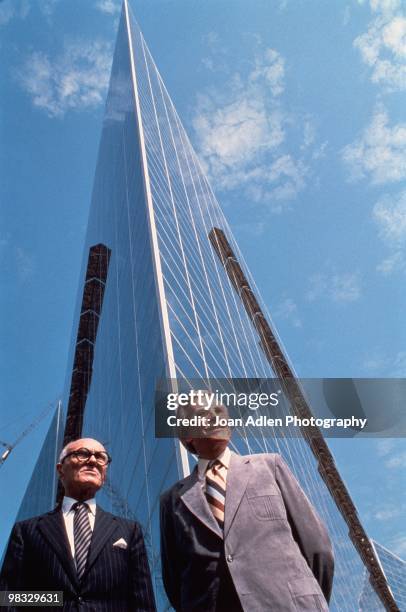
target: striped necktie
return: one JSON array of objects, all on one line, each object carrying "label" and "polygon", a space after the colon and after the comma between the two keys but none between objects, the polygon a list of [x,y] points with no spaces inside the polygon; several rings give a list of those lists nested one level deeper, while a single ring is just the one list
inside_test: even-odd
[{"label": "striped necktie", "polygon": [[209,464],[206,474],[206,497],[213,514],[221,528],[224,529],[224,518],[225,504],[226,488],[227,468],[219,460],[215,460]]},{"label": "striped necktie", "polygon": [[75,512],[73,528],[75,553],[75,558],[77,573],[79,580],[82,578],[86,565],[92,535],[92,531],[88,514],[89,507],[87,503],[83,502],[77,502],[72,506]]}]

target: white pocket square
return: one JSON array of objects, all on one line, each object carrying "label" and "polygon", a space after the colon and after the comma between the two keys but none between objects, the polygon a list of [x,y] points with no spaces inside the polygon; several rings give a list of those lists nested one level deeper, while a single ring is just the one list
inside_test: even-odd
[{"label": "white pocket square", "polygon": [[127,549],[128,546],[126,541],[122,538],[120,538],[120,539],[113,543],[113,547],[117,547],[123,549]]}]

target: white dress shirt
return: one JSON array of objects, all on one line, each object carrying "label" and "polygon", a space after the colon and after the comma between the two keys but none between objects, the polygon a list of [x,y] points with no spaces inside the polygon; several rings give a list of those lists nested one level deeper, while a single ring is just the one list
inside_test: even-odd
[{"label": "white dress shirt", "polygon": [[[62,513],[73,559],[75,554],[74,537],[73,525],[74,519],[75,511],[72,507],[78,501],[70,497],[64,496],[62,504]],[[96,513],[96,502],[95,498],[93,498],[85,501],[89,509],[88,511],[91,529],[93,533]]]}]

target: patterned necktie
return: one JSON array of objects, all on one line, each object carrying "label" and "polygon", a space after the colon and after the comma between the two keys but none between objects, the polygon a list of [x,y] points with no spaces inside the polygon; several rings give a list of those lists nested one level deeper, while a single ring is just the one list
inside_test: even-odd
[{"label": "patterned necktie", "polygon": [[87,503],[81,502],[77,502],[72,506],[75,512],[73,528],[74,538],[75,558],[77,573],[79,581],[82,577],[85,569],[92,535],[92,531],[88,514],[89,507]]},{"label": "patterned necktie", "polygon": [[210,463],[206,475],[206,497],[214,516],[222,529],[224,528],[224,517],[225,505],[226,487],[227,469],[218,459]]}]

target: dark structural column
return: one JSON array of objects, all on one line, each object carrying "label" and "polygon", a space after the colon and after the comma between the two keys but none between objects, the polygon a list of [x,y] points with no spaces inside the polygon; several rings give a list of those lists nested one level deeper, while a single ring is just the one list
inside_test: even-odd
[{"label": "dark structural column", "polygon": [[[99,321],[101,313],[111,252],[109,248],[102,244],[97,244],[90,248],[83,292],[80,316],[75,349],[67,414],[63,442],[63,447],[73,440],[81,437],[85,405],[91,382],[92,377],[94,349]],[[58,489],[58,500],[61,499],[62,489]]]}]

